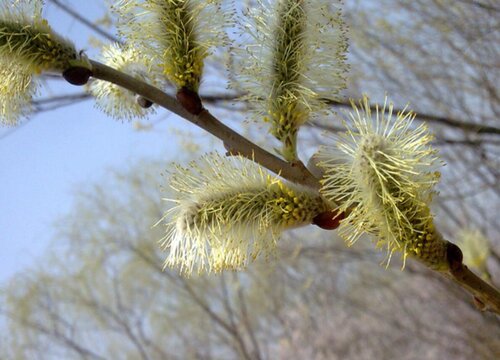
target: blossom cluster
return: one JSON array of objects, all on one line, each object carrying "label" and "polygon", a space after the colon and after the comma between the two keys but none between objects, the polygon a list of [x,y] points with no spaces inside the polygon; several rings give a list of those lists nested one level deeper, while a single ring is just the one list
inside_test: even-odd
[{"label": "blossom cluster", "polygon": [[414,112],[404,110],[393,115],[393,105],[386,100],[382,108],[376,107],[373,115],[369,99],[366,95],[358,106],[353,103],[353,112],[349,113],[351,124],[345,123],[347,132],[332,136],[334,145],[323,147],[317,154],[319,165],[325,171],[321,190],[325,197],[340,204],[340,209],[349,214],[338,230],[350,245],[366,232],[375,235],[379,245],[386,248],[390,259],[393,252],[400,251],[406,256],[413,256],[435,268],[446,267],[446,243],[435,230],[432,215],[429,209],[433,194],[433,187],[439,181],[440,175],[436,170],[439,164],[435,151],[430,145],[432,137],[428,132],[425,124],[413,127]]},{"label": "blossom cluster", "polygon": [[18,0],[13,2],[1,2],[0,7],[0,120],[2,124],[14,125],[24,116],[30,112],[32,96],[36,93],[37,85],[34,77],[40,73],[49,71],[61,73],[72,66],[88,66],[84,58],[79,55],[72,43],[53,32],[46,20],[41,15],[43,1],[39,0]]},{"label": "blossom cluster", "polygon": [[[279,235],[285,230],[313,223],[325,229],[334,229],[340,224],[339,234],[351,245],[364,233],[372,234],[387,252],[389,260],[395,251],[414,257],[437,270],[446,270],[448,244],[436,230],[430,206],[439,177],[437,153],[430,145],[432,138],[424,124],[416,126],[413,122],[415,114],[405,109],[395,115],[392,103],[372,107],[366,95],[358,105],[354,103],[345,125],[346,131],[332,136],[332,144],[324,147],[317,153],[318,165],[323,171],[319,191],[285,181],[277,175],[271,175],[258,164],[240,156],[223,157],[212,152],[185,168],[178,165],[171,175],[170,186],[175,194],[174,205],[165,215],[166,234],[161,243],[169,252],[164,265],[178,267],[184,273],[240,269],[261,254],[273,255]],[[271,133],[282,143],[281,156],[290,163],[297,161],[297,134],[300,127],[338,97],[345,84],[347,45],[339,1],[313,0],[257,0],[256,6],[248,10],[240,20],[240,32],[246,45],[236,53],[237,83],[246,93],[245,97],[256,109],[257,116],[271,124]],[[199,115],[203,108],[198,92],[202,78],[205,59],[219,46],[227,43],[224,27],[230,23],[220,0],[121,0],[113,7],[120,16],[118,28],[127,41],[126,45],[113,44],[104,48],[102,57],[105,64],[136,79],[163,88],[167,79],[176,88],[178,101],[193,115]],[[43,72],[60,72],[71,84],[82,85],[92,76],[91,62],[75,50],[74,45],[53,32],[41,14],[42,0],[17,0],[0,4],[0,117],[3,124],[14,124],[29,112],[31,100],[37,89],[35,77]],[[109,82],[93,80],[88,87],[96,99],[97,107],[117,119],[147,116],[150,101]],[[476,256],[484,267],[485,253]]]},{"label": "blossom cluster", "polygon": [[204,59],[211,54],[215,47],[223,45],[226,41],[224,27],[228,22],[222,9],[222,2],[218,0],[122,0],[112,7],[120,17],[119,29],[122,35],[126,38],[129,45],[145,53],[160,64],[166,77],[179,89],[185,88],[192,91],[197,92],[201,81],[204,65]]},{"label": "blossom cluster", "polygon": [[330,101],[339,100],[340,92],[345,86],[345,76],[348,69],[346,62],[347,39],[338,1],[314,0],[280,0],[276,1],[258,0],[256,6],[248,11],[245,17],[241,19],[241,31],[245,45],[237,59],[238,76],[235,85],[240,87],[248,94],[243,97],[254,105],[257,117],[271,124],[270,133],[283,143],[281,153],[286,159],[291,161],[297,158],[296,143],[299,128],[322,109]]},{"label": "blossom cluster", "polygon": [[306,188],[285,182],[279,178],[270,174],[254,162],[239,156],[225,158],[213,152],[190,164],[186,169],[178,165],[170,180],[170,186],[177,196],[172,200],[176,205],[166,213],[167,231],[161,245],[170,251],[165,266],[180,267],[181,272],[189,274],[195,269],[199,272],[211,271],[216,272],[226,269],[240,269],[262,253],[267,256],[273,253],[279,236],[283,230],[310,224],[315,216],[327,210],[329,206],[318,193]]}]

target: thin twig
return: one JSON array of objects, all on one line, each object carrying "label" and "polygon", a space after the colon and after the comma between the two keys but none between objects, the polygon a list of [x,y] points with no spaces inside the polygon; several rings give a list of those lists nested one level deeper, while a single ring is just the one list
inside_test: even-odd
[{"label": "thin twig", "polygon": [[[435,115],[428,113],[417,112],[416,116],[416,120],[430,122],[459,129],[465,132],[469,132],[481,134],[487,134],[500,135],[500,128],[495,126],[469,122],[459,119],[448,117]],[[204,101],[209,102],[230,101],[234,101],[243,96],[243,94],[227,95],[218,94],[216,95],[210,95],[204,98]],[[329,99],[322,99],[328,104],[336,108],[352,108],[351,102],[342,100],[333,101]],[[327,127],[329,126],[318,121],[310,123],[310,125]],[[370,107],[372,111],[377,111],[377,104],[371,104]],[[392,113],[398,113],[402,111],[402,108],[394,108]],[[390,111],[387,108],[386,111]]]},{"label": "thin twig", "polygon": [[445,271],[440,271],[442,274],[458,284],[463,288],[473,295],[474,302],[477,308],[482,311],[490,311],[500,315],[500,292],[496,288],[489,284],[469,270],[467,266],[463,262],[463,255],[461,249],[455,244],[448,242],[446,257],[447,255],[448,269]]},{"label": "thin twig", "polygon": [[[416,120],[425,121],[432,123],[442,124],[447,126],[456,128],[464,131],[481,134],[491,134],[500,135],[500,128],[494,126],[488,125],[479,124],[451,118],[429,114],[421,113],[417,113]],[[344,101],[326,101],[330,104],[337,107],[346,107],[351,108],[350,102]],[[371,104],[370,107],[372,111],[377,111],[377,104]],[[402,111],[402,109],[394,109],[393,112],[397,113]]]},{"label": "thin twig", "polygon": [[51,0],[52,3],[71,16],[75,18],[75,19],[88,27],[105,38],[109,40],[118,43],[122,43],[119,39],[102,29],[98,26],[93,23],[68,6],[62,3],[58,0]]},{"label": "thin twig", "polygon": [[453,271],[452,275],[454,280],[455,281],[470,292],[476,295],[474,297],[487,307],[481,310],[489,310],[500,315],[500,295],[499,291],[476,275],[466,266],[462,264],[460,268]]}]

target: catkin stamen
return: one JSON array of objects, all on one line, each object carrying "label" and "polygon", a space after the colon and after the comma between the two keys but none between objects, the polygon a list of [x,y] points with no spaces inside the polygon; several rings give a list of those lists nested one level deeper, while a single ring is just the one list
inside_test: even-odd
[{"label": "catkin stamen", "polygon": [[325,170],[321,190],[327,199],[341,203],[340,210],[349,214],[340,227],[340,234],[351,245],[365,232],[372,233],[378,242],[378,246],[386,247],[389,260],[394,252],[403,252],[403,258],[413,256],[436,270],[446,269],[448,265],[446,258],[447,244],[434,228],[433,217],[429,209],[433,193],[432,189],[439,179],[439,174],[434,170],[437,161],[434,150],[429,146],[432,136],[428,134],[424,124],[412,129],[413,113],[404,111],[394,117],[392,113],[392,104],[381,109],[377,108],[373,119],[368,97],[364,97],[359,107],[353,103],[353,111],[350,115],[352,122],[345,133],[335,136],[336,145],[322,149],[318,155],[321,161],[319,165]]},{"label": "catkin stamen", "polygon": [[274,253],[277,239],[283,230],[310,224],[317,215],[328,210],[327,202],[318,194],[308,189],[286,183],[275,177],[270,176],[259,166],[242,157],[222,158],[215,154],[211,154],[186,169],[178,167],[177,172],[171,177],[171,186],[178,194],[177,205],[168,212],[167,234],[162,241],[162,246],[170,251],[165,266],[179,267],[182,273],[189,274],[195,270],[202,272],[208,271],[217,272],[227,269],[240,269],[260,254],[267,256]]}]

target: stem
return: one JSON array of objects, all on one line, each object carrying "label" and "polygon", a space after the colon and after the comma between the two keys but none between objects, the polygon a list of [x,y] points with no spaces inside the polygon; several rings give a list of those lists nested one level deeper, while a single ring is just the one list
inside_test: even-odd
[{"label": "stem", "polygon": [[500,292],[468,269],[463,263],[458,269],[454,269],[451,273],[451,279],[460,285],[474,296],[477,301],[478,299],[481,305],[480,310],[488,310],[500,315]]},{"label": "stem", "polygon": [[73,17],[78,21],[85,25],[105,38],[109,40],[117,43],[121,43],[120,39],[115,37],[81,15],[70,7],[62,3],[58,0],[51,0],[52,3],[68,14]]},{"label": "stem", "polygon": [[[94,78],[110,82],[127,89],[157,104],[196,125],[222,140],[226,148],[232,152],[243,156],[258,163],[271,171],[292,182],[298,183],[319,190],[319,181],[309,171],[302,162],[287,162],[253,143],[218,120],[205,109],[198,115],[190,114],[179,104],[175,98],[148,84],[98,62],[90,60]],[[488,310],[500,314],[500,292],[470,271],[462,262],[460,249],[454,244],[452,248],[453,253],[449,253],[450,270],[444,274],[474,296],[484,307],[480,310]]]},{"label": "stem", "polygon": [[182,107],[175,98],[148,84],[93,60],[90,60],[93,68],[93,77],[116,84],[146,98],[196,125],[222,140],[225,146],[233,152],[250,159],[286,179],[293,182],[317,189],[319,188],[319,181],[308,170],[301,162],[288,163],[253,143],[224,124],[212,115],[205,109],[198,115],[191,114]]},{"label": "stem", "polygon": [[483,311],[488,310],[500,315],[500,292],[495,288],[469,270],[467,266],[463,264],[463,253],[457,245],[448,242],[447,255],[447,259],[449,266],[449,270],[443,273],[444,275],[457,283],[473,295],[477,307]]}]

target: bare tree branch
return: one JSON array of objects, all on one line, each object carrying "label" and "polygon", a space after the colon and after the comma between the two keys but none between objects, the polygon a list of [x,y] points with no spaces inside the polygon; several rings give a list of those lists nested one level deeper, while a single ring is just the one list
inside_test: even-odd
[{"label": "bare tree branch", "polygon": [[109,40],[117,43],[121,43],[120,39],[119,39],[102,29],[98,26],[93,23],[68,6],[64,4],[58,0],[50,0],[52,3],[71,16],[100,35]]},{"label": "bare tree branch", "polygon": [[255,161],[275,173],[290,181],[314,188],[319,188],[319,182],[308,170],[301,162],[289,163],[265,150],[253,143],[224,124],[212,115],[205,109],[198,115],[193,115],[188,112],[179,104],[175,98],[154,87],[100,63],[95,61],[91,61],[93,68],[93,77],[114,83],[144,97],[187,120],[205,130],[223,141],[224,145],[232,152],[243,156]]}]

